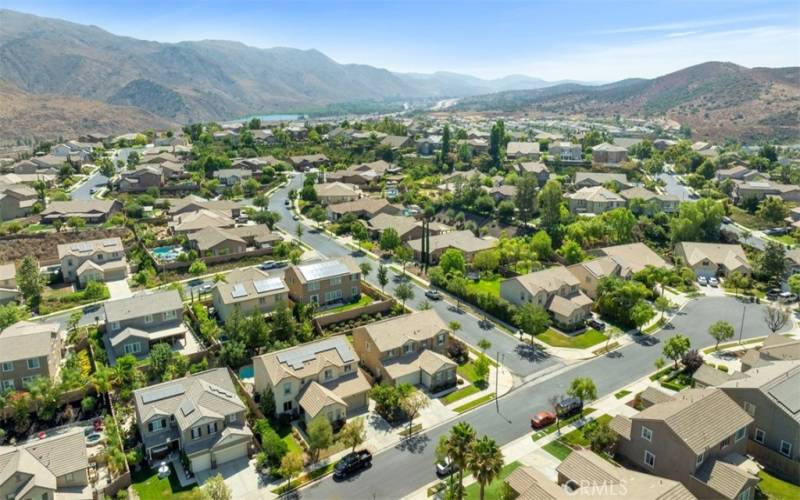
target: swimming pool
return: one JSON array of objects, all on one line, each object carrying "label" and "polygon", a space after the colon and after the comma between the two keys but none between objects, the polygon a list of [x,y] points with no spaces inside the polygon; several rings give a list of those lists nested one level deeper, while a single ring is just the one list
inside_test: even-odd
[{"label": "swimming pool", "polygon": [[252,379],[254,376],[254,370],[253,365],[246,365],[248,366],[244,366],[239,369],[239,375],[240,379]]},{"label": "swimming pool", "polygon": [[162,261],[172,261],[176,260],[181,253],[183,253],[183,248],[179,245],[172,245],[170,246],[164,246],[153,248],[152,251],[153,255],[158,259]]}]

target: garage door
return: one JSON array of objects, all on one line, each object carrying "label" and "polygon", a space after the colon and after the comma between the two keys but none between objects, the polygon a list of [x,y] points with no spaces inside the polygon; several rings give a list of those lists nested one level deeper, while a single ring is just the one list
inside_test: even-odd
[{"label": "garage door", "polygon": [[348,397],[344,399],[348,406],[347,410],[349,415],[362,409],[367,406],[367,392],[364,392]]},{"label": "garage door", "polygon": [[196,474],[201,471],[207,470],[211,467],[211,463],[210,458],[211,458],[210,453],[206,453],[206,454],[191,458],[191,464],[192,472]]},{"label": "garage door", "polygon": [[217,467],[218,466],[232,460],[247,456],[247,443],[245,442],[214,452]]},{"label": "garage door", "polygon": [[410,384],[415,386],[420,384],[420,371],[415,371],[417,372],[412,373],[399,377],[395,381],[395,385],[399,385],[405,383]]}]

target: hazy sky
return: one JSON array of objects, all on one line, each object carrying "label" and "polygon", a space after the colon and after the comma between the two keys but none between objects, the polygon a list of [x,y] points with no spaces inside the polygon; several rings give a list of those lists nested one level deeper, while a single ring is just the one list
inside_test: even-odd
[{"label": "hazy sky", "polygon": [[1,7],[98,26],[115,34],[166,42],[207,39],[235,40],[258,47],[284,46],[305,49],[316,48],[341,63],[362,63],[404,72],[452,71],[493,78],[511,74],[525,74],[550,80],[567,79],[611,81],[629,77],[653,77],[708,60],[730,61],[747,66],[800,66],[800,1],[598,1],[408,0],[329,0],[267,1],[245,0],[190,1],[180,0],[72,0],[0,0]]}]

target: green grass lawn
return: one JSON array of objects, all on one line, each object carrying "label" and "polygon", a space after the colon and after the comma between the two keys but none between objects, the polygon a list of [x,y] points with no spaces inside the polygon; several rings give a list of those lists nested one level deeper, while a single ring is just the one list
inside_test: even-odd
[{"label": "green grass lawn", "polygon": [[559,440],[556,440],[544,445],[542,449],[549,453],[561,461],[567,458],[573,450],[568,446],[564,444]]},{"label": "green grass lawn", "polygon": [[596,330],[590,328],[583,333],[575,335],[565,335],[552,329],[536,336],[537,339],[554,347],[561,347],[582,349],[590,347],[606,340],[607,338],[604,334]]},{"label": "green grass lawn", "polygon": [[[741,341],[741,345],[763,342],[766,337],[761,337]],[[728,348],[734,347],[740,345],[738,342],[730,342],[730,343],[719,344],[719,350],[722,351]],[[711,346],[711,347],[704,349],[703,352],[705,354],[710,354],[716,351],[716,346]]]},{"label": "green grass lawn", "polygon": [[140,498],[144,500],[153,499],[175,499],[186,500],[202,498],[200,490],[196,485],[186,488],[182,488],[173,469],[167,478],[159,478],[156,471],[149,469],[144,469],[137,472],[132,472],[132,486]]},{"label": "green grass lawn", "polygon": [[[489,499],[498,499],[503,498],[504,480],[516,469],[522,465],[520,462],[515,461],[503,467],[498,477],[484,488],[484,498]],[[464,500],[479,500],[480,496],[480,485],[476,482],[464,488]]]},{"label": "green grass lawn", "polygon": [[494,399],[494,393],[480,397],[454,409],[455,413],[462,413],[469,410],[486,403]]},{"label": "green grass lawn", "polygon": [[332,308],[323,310],[318,314],[321,316],[341,312],[354,309],[368,305],[373,302],[373,298],[365,294],[361,294],[360,299],[356,302],[345,304]]},{"label": "green grass lawn", "polygon": [[745,210],[735,206],[731,205],[730,208],[731,209],[730,216],[733,221],[752,230],[758,230],[771,228],[775,225],[767,221],[755,214],[751,214]]},{"label": "green grass lawn", "polygon": [[664,318],[660,318],[657,322],[651,325],[644,329],[644,333],[649,334],[653,333],[657,330],[661,328],[665,323],[665,319]]},{"label": "green grass lawn", "polygon": [[296,452],[303,453],[303,450],[301,446],[297,441],[292,432],[292,426],[289,424],[280,426],[277,420],[273,420],[269,423],[275,431],[287,445],[289,452]]},{"label": "green grass lawn", "polygon": [[475,372],[475,360],[471,360],[463,365],[458,366],[457,371],[460,376],[465,379],[474,384],[480,382],[484,384],[487,381],[479,379]]},{"label": "green grass lawn", "polygon": [[795,485],[777,478],[762,470],[757,474],[761,480],[758,486],[759,491],[770,500],[787,500],[800,498],[800,486]]},{"label": "green grass lawn", "polygon": [[604,423],[608,423],[613,418],[609,415],[605,414],[598,417],[593,423],[589,423],[578,429],[573,430],[561,438],[565,443],[575,446],[589,447],[591,443],[590,442],[586,435],[586,431],[595,426]]},{"label": "green grass lawn", "polygon": [[620,399],[630,394],[632,392],[628,390],[622,390],[614,394],[616,399]]},{"label": "green grass lawn", "polygon": [[786,234],[784,235],[773,235],[769,236],[770,238],[781,242],[788,245],[793,245],[797,243],[797,240],[793,237],[790,235]]},{"label": "green grass lawn", "polygon": [[477,282],[468,282],[467,289],[477,293],[487,293],[496,297],[500,297],[500,284],[501,280],[500,277],[496,277],[490,280],[484,279],[483,278]]},{"label": "green grass lawn", "polygon": [[442,403],[446,405],[454,402],[476,393],[482,390],[474,385],[468,385],[468,386],[450,393],[447,395],[441,398]]}]

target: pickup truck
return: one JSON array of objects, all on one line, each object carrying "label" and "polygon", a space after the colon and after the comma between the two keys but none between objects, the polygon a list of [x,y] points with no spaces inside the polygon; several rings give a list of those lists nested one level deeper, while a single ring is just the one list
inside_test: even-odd
[{"label": "pickup truck", "polygon": [[372,455],[368,450],[361,450],[359,451],[350,453],[343,457],[335,466],[333,476],[335,480],[341,480],[363,469],[371,467]]}]

